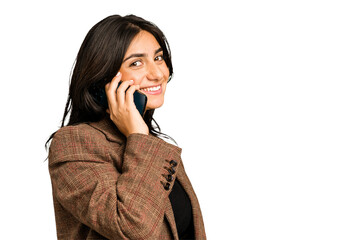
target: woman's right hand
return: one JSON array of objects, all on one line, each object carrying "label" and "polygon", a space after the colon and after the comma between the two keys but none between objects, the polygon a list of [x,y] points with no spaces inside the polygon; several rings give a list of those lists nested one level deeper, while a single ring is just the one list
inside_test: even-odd
[{"label": "woman's right hand", "polygon": [[107,111],[110,115],[110,119],[114,122],[118,129],[127,137],[133,133],[149,134],[149,130],[145,122],[134,104],[133,95],[135,91],[140,89],[140,85],[134,85],[134,80],[124,81],[122,82],[118,89],[117,88],[118,84],[121,79],[121,74],[120,72],[114,77],[110,83],[106,84],[105,89],[109,106]]}]

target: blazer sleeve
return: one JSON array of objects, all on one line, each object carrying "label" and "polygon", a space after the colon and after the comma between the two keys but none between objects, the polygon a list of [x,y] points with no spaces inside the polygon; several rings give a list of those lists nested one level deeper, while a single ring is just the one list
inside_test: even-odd
[{"label": "blazer sleeve", "polygon": [[[181,157],[181,149],[156,137],[140,134],[131,134],[127,139],[123,156],[116,156],[123,161],[119,163],[120,169],[114,163],[113,157],[120,154],[119,148],[114,150],[101,132],[90,127],[71,126],[60,129],[55,135],[50,146],[49,157],[49,170],[52,182],[54,196],[63,207],[82,223],[109,239],[145,239],[152,237],[159,224],[163,221],[166,201],[173,186],[173,181],[168,183],[166,179],[167,175],[171,174],[176,177],[176,168],[180,165]],[[171,184],[165,187],[166,183]]]}]

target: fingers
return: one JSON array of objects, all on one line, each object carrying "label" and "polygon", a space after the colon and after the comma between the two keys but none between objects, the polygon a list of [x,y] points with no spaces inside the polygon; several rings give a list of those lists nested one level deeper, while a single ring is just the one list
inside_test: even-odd
[{"label": "fingers", "polygon": [[118,103],[122,105],[125,104],[126,99],[125,98],[125,94],[126,96],[127,92],[126,90],[130,87],[129,86],[133,84],[135,82],[132,80],[128,80],[130,81],[123,81],[117,89],[116,92],[116,98]]},{"label": "fingers", "polygon": [[113,109],[123,106],[124,106],[125,103],[129,104],[133,103],[133,95],[135,91],[140,89],[140,85],[134,85],[133,86],[134,82],[133,80],[123,81],[119,86],[119,83],[121,80],[122,75],[119,71],[116,76],[112,79],[112,81],[107,84],[106,83],[105,89],[108,101],[110,112],[112,108]]},{"label": "fingers", "polygon": [[112,81],[105,85],[105,91],[106,93],[109,106],[109,108],[112,106],[116,104],[116,91],[118,84],[120,81],[122,76],[120,72],[118,72],[116,76],[112,79]]},{"label": "fingers", "polygon": [[140,86],[138,85],[132,85],[126,92],[126,94],[125,99],[126,103],[130,104],[134,102],[134,98],[133,95],[135,91],[140,89]]}]

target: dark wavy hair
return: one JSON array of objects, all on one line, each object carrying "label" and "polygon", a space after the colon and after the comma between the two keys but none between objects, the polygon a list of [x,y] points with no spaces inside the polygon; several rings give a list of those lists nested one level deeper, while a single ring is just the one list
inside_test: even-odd
[{"label": "dark wavy hair", "polygon": [[[69,92],[61,124],[61,128],[65,126],[65,121],[70,113],[69,121],[66,125],[74,125],[86,122],[95,122],[100,120],[106,116],[106,109],[97,103],[95,99],[92,97],[91,92],[94,86],[103,87],[114,77],[120,68],[126,52],[133,38],[142,30],[146,31],[152,34],[159,44],[163,51],[164,60],[169,70],[169,82],[172,77],[173,71],[170,48],[166,38],[162,31],[154,24],[140,17],[133,15],[122,16],[116,15],[112,15],[102,20],[92,27],[86,36],[80,48],[72,71]],[[147,110],[144,116],[144,120],[148,127],[150,134],[171,139],[175,142],[172,138],[162,133],[160,127],[153,117],[154,110]],[[45,147],[53,137],[55,133],[53,133],[45,144]]]}]

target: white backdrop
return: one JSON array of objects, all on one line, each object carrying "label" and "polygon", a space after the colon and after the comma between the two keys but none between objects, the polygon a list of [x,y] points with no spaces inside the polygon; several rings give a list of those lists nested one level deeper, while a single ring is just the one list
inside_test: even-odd
[{"label": "white backdrop", "polygon": [[50,134],[59,127],[66,100],[70,71],[78,50],[88,30],[97,22],[109,15],[116,14],[124,15],[133,13],[157,24],[167,36],[173,53],[174,77],[167,89],[166,104],[154,114],[163,131],[176,139],[183,152],[183,161],[201,204],[208,239],[317,239],[360,239],[360,155],[359,151],[360,137],[360,82],[360,8],[356,1],[339,0],[329,1],[312,0],[292,1],[228,1],[103,1],[23,1],[0,3],[1,116],[1,134],[0,201],[1,235],[7,239],[56,239],[56,233],[50,179],[48,173],[44,144]]}]

